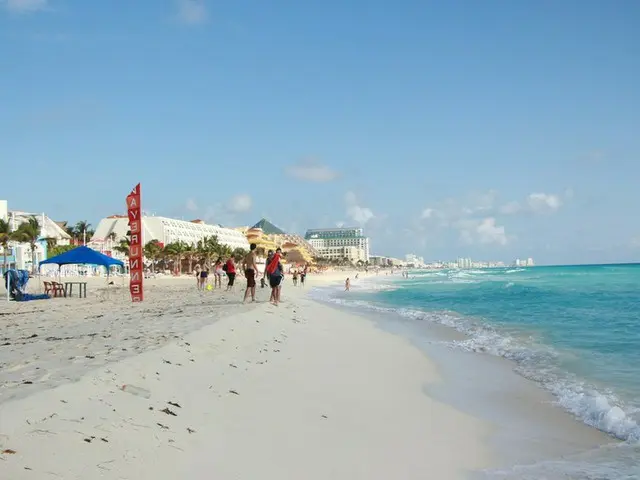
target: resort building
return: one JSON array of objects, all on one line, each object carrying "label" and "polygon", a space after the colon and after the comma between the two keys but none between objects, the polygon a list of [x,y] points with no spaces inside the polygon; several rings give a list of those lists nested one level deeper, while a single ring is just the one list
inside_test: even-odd
[{"label": "resort building", "polygon": [[376,256],[370,255],[369,260],[370,265],[380,267],[385,267],[390,266],[389,260],[387,257],[375,255]]},{"label": "resort building", "polygon": [[[216,225],[208,224],[201,220],[188,221],[156,216],[142,216],[143,232],[143,245],[154,239],[164,245],[180,241],[193,245],[205,237],[217,236],[218,242],[233,249],[240,248],[248,250],[249,243],[244,235],[237,230]],[[112,249],[121,239],[125,238],[129,230],[128,217],[124,215],[115,215],[101,219],[89,244],[93,248],[107,254],[113,254]]]},{"label": "resort building", "polygon": [[362,228],[335,228],[331,229],[316,229],[306,230],[305,238],[318,252],[320,257],[328,259],[346,259],[355,263],[359,261],[368,262],[370,258],[369,247],[369,238],[365,236]]},{"label": "resort building", "polygon": [[534,260],[531,258],[527,258],[526,260],[517,258],[514,262],[512,266],[521,267],[528,267],[535,266]]},{"label": "resort building", "polygon": [[251,227],[242,227],[238,228],[246,237],[249,243],[256,243],[259,256],[265,257],[268,250],[274,250],[279,247],[286,253],[286,262],[290,264],[299,263],[314,263],[315,259],[319,254],[317,250],[302,237],[296,234],[287,233],[264,218]]},{"label": "resort building", "polygon": [[[35,270],[39,262],[47,258],[47,252],[50,245],[69,245],[71,241],[71,237],[59,224],[48,217],[43,213],[32,213],[21,211],[9,211],[7,200],[0,200],[0,218],[8,222],[10,227],[11,231],[17,230],[22,223],[28,222],[30,218],[34,217],[37,221],[40,228],[40,236],[35,245],[35,253],[29,243],[11,241],[7,253],[7,260],[8,268],[13,268],[29,270]],[[2,270],[4,259],[4,251],[0,245],[0,271]]]},{"label": "resort building", "polygon": [[407,266],[411,268],[423,268],[425,265],[424,258],[416,255],[414,254],[407,254],[405,257],[405,261]]}]

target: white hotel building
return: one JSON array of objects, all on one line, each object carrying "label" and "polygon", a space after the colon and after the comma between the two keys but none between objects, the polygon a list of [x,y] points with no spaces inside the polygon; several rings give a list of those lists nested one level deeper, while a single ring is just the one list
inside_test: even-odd
[{"label": "white hotel building", "polygon": [[306,231],[305,238],[310,245],[316,249],[322,258],[339,260],[345,258],[354,264],[359,261],[368,262],[370,257],[369,248],[369,238],[365,236],[362,228],[334,228],[332,229],[311,229]]},{"label": "white hotel building", "polygon": [[[249,244],[245,236],[239,231],[217,225],[207,224],[200,220],[187,221],[156,216],[142,216],[143,232],[143,245],[155,239],[164,245],[180,241],[193,245],[205,237],[210,237],[215,235],[220,243],[233,249],[238,248],[249,249]],[[128,217],[123,215],[116,215],[101,219],[90,242],[90,247],[103,251],[108,251],[122,239],[126,237],[127,231],[129,230]]]},{"label": "white hotel building", "polygon": [[[53,241],[58,245],[69,245],[71,241],[70,235],[57,223],[43,213],[33,213],[8,209],[8,201],[4,200],[0,200],[0,218],[8,222],[11,231],[17,230],[21,224],[29,221],[29,218],[34,217],[37,221],[40,227],[40,237],[35,245],[35,252],[32,252],[31,245],[23,242],[10,241],[8,249],[6,253],[8,268],[13,268],[31,270],[36,269],[37,265],[48,257],[48,243],[47,239]],[[0,246],[0,272],[3,270],[4,252],[2,246]],[[36,265],[32,264],[35,259]]]}]

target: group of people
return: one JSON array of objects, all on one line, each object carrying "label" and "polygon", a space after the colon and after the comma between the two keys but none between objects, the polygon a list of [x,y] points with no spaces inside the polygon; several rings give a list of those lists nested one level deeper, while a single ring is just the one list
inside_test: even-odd
[{"label": "group of people", "polygon": [[[269,250],[262,275],[260,279],[262,288],[266,287],[266,280],[271,288],[270,302],[276,306],[280,303],[282,282],[284,277],[284,269],[281,262],[283,255],[282,249],[278,247],[275,251]],[[225,262],[219,257],[213,266],[214,278],[214,284],[212,288],[208,282],[209,272],[207,267],[202,268],[196,267],[197,287],[201,290],[213,288],[222,288],[222,277],[225,273],[228,279],[226,291],[233,289],[237,272],[235,258],[231,257]],[[244,296],[245,303],[251,295],[252,302],[256,300],[256,281],[260,273],[257,263],[256,244],[251,244],[249,252],[243,259],[241,265],[247,284]],[[303,286],[307,272],[306,266],[302,271],[295,270],[292,275],[294,285],[298,284],[298,278]]]},{"label": "group of people", "polygon": [[[269,250],[265,264],[265,267],[261,277],[262,287],[265,287],[265,277],[267,277],[271,290],[269,302],[277,306],[280,302],[282,282],[284,275],[284,269],[280,260],[283,256],[281,248],[277,248],[276,251]],[[251,244],[249,253],[243,258],[243,267],[247,285],[244,296],[245,303],[250,295],[254,303],[256,299],[256,277],[259,273],[256,254],[256,244]]]},{"label": "group of people", "polygon": [[214,288],[222,288],[222,277],[227,276],[227,284],[226,289],[227,291],[232,289],[234,285],[236,274],[235,261],[233,257],[231,257],[225,262],[220,256],[214,264],[213,269],[214,284],[211,286],[208,279],[210,271],[207,265],[201,267],[197,264],[195,268],[195,273],[197,280],[197,286],[199,290]]}]

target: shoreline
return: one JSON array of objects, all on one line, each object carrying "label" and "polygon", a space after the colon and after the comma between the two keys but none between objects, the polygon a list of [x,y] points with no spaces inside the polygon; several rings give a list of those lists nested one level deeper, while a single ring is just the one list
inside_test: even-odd
[{"label": "shoreline", "polygon": [[[194,292],[196,287],[167,282],[145,290],[147,301],[136,305],[93,299],[59,302],[51,312],[20,314],[21,319],[10,322],[15,336],[0,352],[4,367],[0,372],[4,386],[0,400],[0,448],[17,452],[0,456],[0,466],[12,479],[45,478],[45,473],[65,478],[211,478],[346,478],[464,478],[470,472],[496,465],[494,454],[486,445],[493,426],[425,394],[425,386],[437,385],[441,380],[434,361],[404,338],[382,330],[367,319],[331,308],[307,297],[312,287],[344,280],[348,272],[314,276],[305,289],[285,283],[281,307],[274,307],[265,302],[240,306],[241,288],[227,295]],[[150,399],[120,390],[123,384],[148,390]],[[19,356],[39,356],[31,361],[19,361]],[[267,290],[258,289],[258,297],[267,298]],[[42,339],[45,330],[57,340]],[[117,305],[116,311],[98,312]],[[114,337],[101,338],[109,331]]]},{"label": "shoreline", "polygon": [[500,459],[498,466],[474,474],[473,478],[532,479],[590,478],[599,474],[608,479],[627,478],[623,472],[620,477],[610,475],[611,470],[621,467],[640,474],[640,464],[637,459],[638,446],[618,439],[611,435],[585,423],[557,403],[557,399],[547,390],[534,381],[516,372],[517,363],[510,359],[451,347],[455,343],[463,342],[470,337],[451,326],[427,321],[419,322],[394,313],[367,308],[358,300],[351,305],[343,300],[347,298],[334,290],[343,301],[335,303],[320,295],[315,298],[339,310],[344,310],[371,320],[378,328],[405,338],[423,351],[442,373],[443,381],[429,386],[426,391],[430,397],[453,406],[457,409],[489,423],[494,427],[490,445]]}]

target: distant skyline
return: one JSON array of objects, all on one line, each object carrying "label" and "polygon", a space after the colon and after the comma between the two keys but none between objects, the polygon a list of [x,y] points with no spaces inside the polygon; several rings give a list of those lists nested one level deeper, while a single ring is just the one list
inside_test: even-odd
[{"label": "distant skyline", "polygon": [[124,212],[124,197],[136,183],[142,182],[144,209],[154,214],[231,225],[251,225],[263,217],[286,230],[302,234],[307,229],[349,225],[362,226],[371,238],[371,253],[400,257],[413,252],[428,261],[461,257],[506,261],[532,256],[538,264],[634,262],[640,260],[640,223],[636,220],[640,163],[640,2],[464,1],[432,3],[415,0],[331,2],[156,0],[88,2],[77,0],[0,0],[0,134],[1,198],[9,200],[9,208],[46,213],[56,220],[97,222],[105,216]]}]

